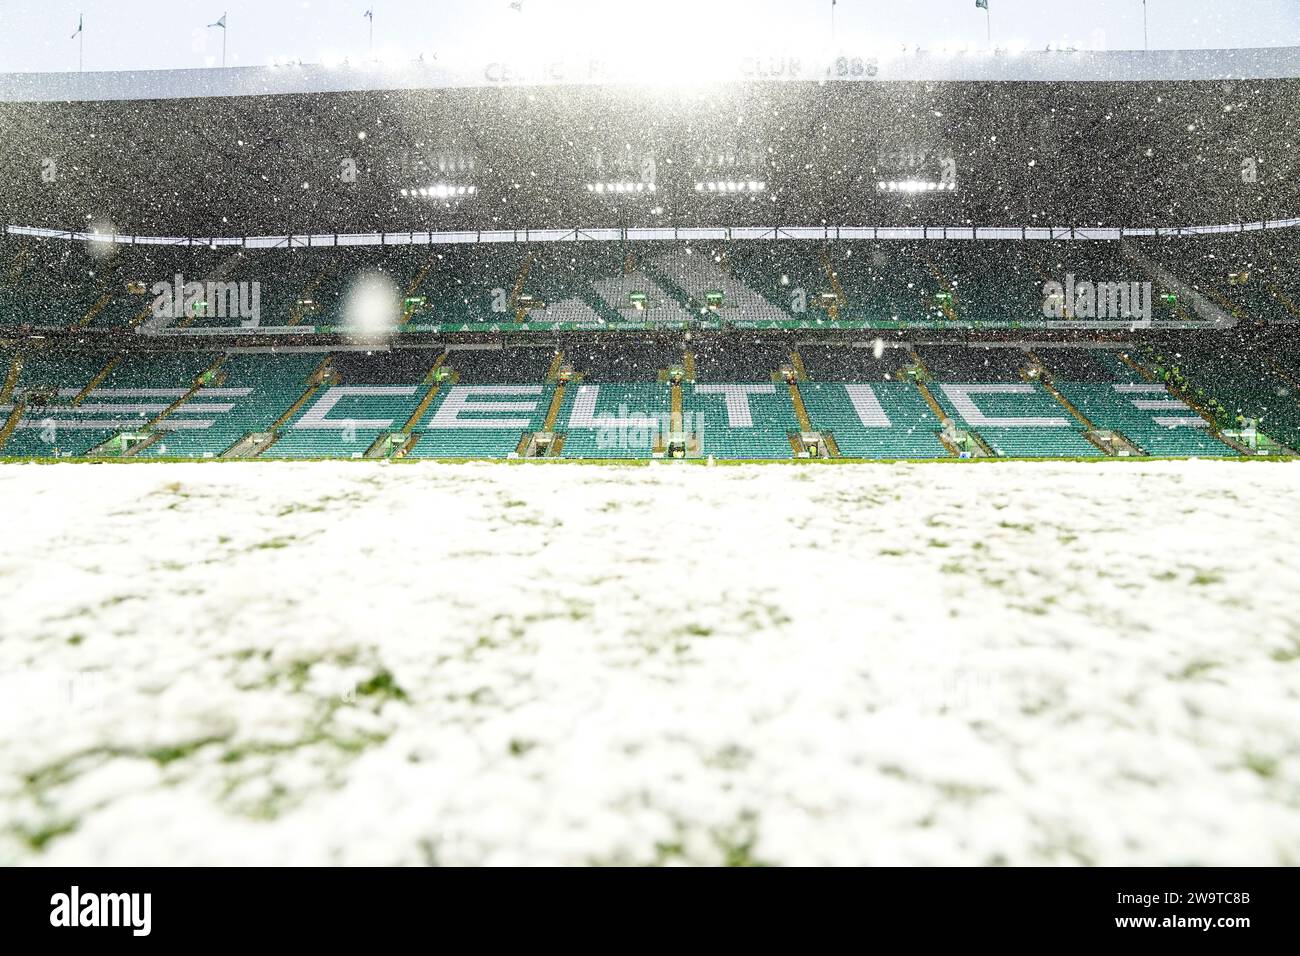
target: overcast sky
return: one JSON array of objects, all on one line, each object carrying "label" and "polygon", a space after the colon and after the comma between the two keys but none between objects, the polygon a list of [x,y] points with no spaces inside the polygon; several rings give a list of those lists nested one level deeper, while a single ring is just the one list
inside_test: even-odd
[{"label": "overcast sky", "polygon": [[[84,15],[86,71],[219,66],[223,31],[205,26],[227,14],[228,65],[265,65],[275,57],[313,63],[369,56],[369,23],[362,14],[374,7],[374,55],[393,61],[437,54],[440,63],[482,64],[499,60],[636,57],[639,51],[684,51],[702,56],[827,52],[831,48],[831,0],[521,0],[520,11],[505,0],[0,0],[0,72],[77,70],[79,40],[71,37]],[[1300,0],[1148,0],[1149,34],[1152,49],[1300,45]],[[834,9],[836,53],[869,52],[872,46],[984,46],[987,20],[972,0],[840,0]],[[1083,48],[1142,49],[1143,0],[990,0],[993,41],[1033,49],[1064,42]]]}]

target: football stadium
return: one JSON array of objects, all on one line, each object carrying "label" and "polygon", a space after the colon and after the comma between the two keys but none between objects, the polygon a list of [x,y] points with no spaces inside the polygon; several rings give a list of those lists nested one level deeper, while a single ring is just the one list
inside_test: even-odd
[{"label": "football stadium", "polygon": [[[1007,47],[988,3],[959,5],[981,40],[960,48],[847,41],[851,3],[809,5],[840,19],[837,44],[801,56],[705,56],[696,75],[647,82],[652,55],[421,57],[382,63],[363,55],[378,15],[351,9],[352,59],[0,73],[0,681],[0,863],[31,865],[925,865],[1284,866],[1300,864],[1300,150],[1300,46],[1105,49],[1068,43]],[[204,33],[221,61],[239,38],[225,14]],[[503,0],[493,22],[541,15]]]}]

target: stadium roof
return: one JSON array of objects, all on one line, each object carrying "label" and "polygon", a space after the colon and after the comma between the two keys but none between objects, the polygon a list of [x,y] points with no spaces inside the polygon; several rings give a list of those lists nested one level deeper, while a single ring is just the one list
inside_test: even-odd
[{"label": "stadium roof", "polygon": [[652,55],[641,52],[624,60],[541,60],[525,63],[495,61],[449,65],[421,62],[324,65],[309,64],[211,69],[68,73],[0,73],[0,102],[33,102],[171,99],[362,91],[642,83],[830,81],[845,82],[1116,82],[1300,78],[1300,47],[1269,48],[1171,51],[995,50],[916,50],[879,51],[863,56],[746,56],[683,68],[680,62],[658,65]]},{"label": "stadium roof", "polygon": [[[1294,118],[1300,110],[1300,80],[1289,78],[1060,82],[902,80],[853,82],[854,63],[845,63],[850,81],[737,82],[651,89],[628,83],[526,85],[276,93],[262,81],[308,82],[331,76],[376,83],[386,77],[359,71],[294,68],[116,74],[73,76],[88,90],[172,77],[245,85],[260,94],[150,99],[0,101],[0,223],[67,232],[94,231],[134,236],[225,237],[464,231],[810,226],[1161,228],[1287,220],[1300,216]],[[1098,57],[1158,63],[1240,64],[1280,68],[1300,49],[1209,54],[1023,54],[1026,61],[1083,63]]]}]

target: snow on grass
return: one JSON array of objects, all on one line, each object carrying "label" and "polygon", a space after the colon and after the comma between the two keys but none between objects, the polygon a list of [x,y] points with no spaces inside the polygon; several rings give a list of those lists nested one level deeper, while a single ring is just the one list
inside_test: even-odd
[{"label": "snow on grass", "polygon": [[1195,462],[744,467],[318,463],[0,466],[0,863],[819,863],[1300,864],[1300,465]]}]

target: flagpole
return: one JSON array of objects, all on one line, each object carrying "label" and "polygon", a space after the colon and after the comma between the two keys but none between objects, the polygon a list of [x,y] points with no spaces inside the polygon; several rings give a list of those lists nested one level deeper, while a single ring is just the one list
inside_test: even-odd
[{"label": "flagpole", "polygon": [[79,73],[84,72],[84,22],[79,30]]},{"label": "flagpole", "polygon": [[1147,20],[1147,4],[1146,0],[1143,0],[1143,15],[1144,37],[1144,51],[1149,51],[1148,43]]},{"label": "flagpole", "polygon": [[989,46],[991,46],[991,15],[989,7],[985,6],[986,14],[986,41]]},{"label": "flagpole", "polygon": [[228,26],[228,11],[223,11],[222,15],[216,22],[207,25],[207,29],[218,28],[222,29],[222,50],[221,67],[225,69],[227,60]]}]

